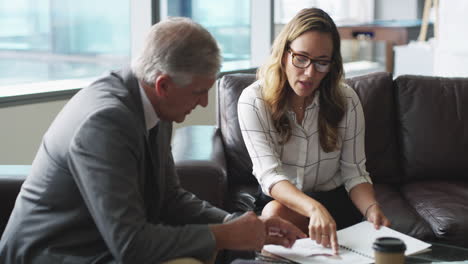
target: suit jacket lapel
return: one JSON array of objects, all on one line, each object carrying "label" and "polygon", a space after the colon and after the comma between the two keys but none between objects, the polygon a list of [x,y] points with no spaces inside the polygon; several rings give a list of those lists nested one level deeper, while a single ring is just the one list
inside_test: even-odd
[{"label": "suit jacket lapel", "polygon": [[[142,105],[138,81],[129,68],[115,74],[124,82],[130,93],[133,101],[136,103],[137,110],[137,114],[140,120],[146,138],[146,144],[148,148],[149,155],[146,161],[146,175],[143,175],[145,185],[143,189],[146,194],[144,195],[146,207],[151,209],[148,215],[153,221],[157,221],[165,196],[166,170],[164,162],[167,160],[167,151],[171,151],[169,147],[171,134],[169,123],[162,121],[158,122],[157,135],[154,145],[150,145],[149,139],[146,135],[146,128],[144,116],[143,105]],[[147,193],[151,192],[151,198]],[[149,185],[146,183],[152,180]],[[147,177],[151,175],[151,179]]]},{"label": "suit jacket lapel", "polygon": [[146,211],[150,221],[158,221],[159,213],[164,195],[164,189],[161,180],[164,182],[164,169],[161,160],[161,150],[165,140],[161,140],[162,133],[161,132],[161,125],[158,124],[156,139],[151,144],[146,129],[146,128],[143,108],[138,81],[134,74],[132,72],[130,68],[128,68],[114,74],[119,77],[128,89],[133,102],[135,102],[138,116],[146,139],[146,145],[148,149],[148,157],[145,161],[146,170],[142,176],[144,184],[143,188]]}]

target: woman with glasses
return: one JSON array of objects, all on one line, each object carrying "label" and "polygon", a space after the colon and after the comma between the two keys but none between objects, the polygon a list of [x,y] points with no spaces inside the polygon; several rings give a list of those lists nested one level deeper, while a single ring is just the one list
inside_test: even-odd
[{"label": "woman with glasses", "polygon": [[257,74],[258,80],[243,91],[238,101],[238,114],[240,126],[244,140],[253,164],[253,172],[259,183],[262,192],[257,205],[265,204],[261,215],[278,215],[294,223],[318,243],[338,251],[337,230],[360,222],[364,217],[378,228],[382,225],[389,226],[388,222],[375,198],[371,180],[365,167],[364,138],[364,119],[362,106],[356,93],[343,82],[343,66],[340,51],[340,38],[335,24],[326,12],[316,8],[302,9],[282,30],[274,42],[271,55],[268,62],[260,68]]}]

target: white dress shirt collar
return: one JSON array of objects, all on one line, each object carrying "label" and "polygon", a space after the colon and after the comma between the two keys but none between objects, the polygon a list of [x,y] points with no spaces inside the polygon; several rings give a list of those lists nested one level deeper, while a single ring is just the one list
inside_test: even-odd
[{"label": "white dress shirt collar", "polygon": [[159,121],[160,120],[155,111],[154,108],[148,98],[144,89],[140,83],[139,84],[139,85],[141,100],[143,107],[146,128],[148,131],[152,128],[156,126]]},{"label": "white dress shirt collar", "polygon": [[315,90],[314,97],[312,102],[308,107],[307,105],[306,109],[308,108],[312,108],[318,106],[319,106],[319,96],[320,92],[318,89],[316,92]]}]

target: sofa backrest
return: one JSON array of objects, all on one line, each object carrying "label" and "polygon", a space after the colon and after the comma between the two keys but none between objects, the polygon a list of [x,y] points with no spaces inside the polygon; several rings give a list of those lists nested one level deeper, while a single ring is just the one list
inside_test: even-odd
[{"label": "sofa backrest", "polygon": [[399,128],[398,132],[402,148],[401,161],[405,175],[405,180],[410,181],[422,178],[428,179],[433,178],[441,178],[468,179],[468,78],[449,78],[414,76],[399,76],[395,81]]},{"label": "sofa backrest", "polygon": [[11,177],[3,175],[0,175],[0,235],[0,239],[2,235],[5,228],[7,224],[15,203],[17,197],[23,183],[26,177]]},{"label": "sofa backrest", "polygon": [[217,83],[217,126],[220,128],[225,150],[228,178],[229,183],[246,184],[258,184],[255,178],[252,174],[252,163],[249,156],[242,137],[238,121],[237,106],[239,97],[243,90],[256,80],[255,74],[238,73],[226,75],[219,79]]},{"label": "sofa backrest", "polygon": [[365,118],[365,137],[366,167],[373,181],[377,183],[399,183],[402,179],[402,171],[399,162],[399,150],[396,129],[396,115],[395,98],[391,73],[379,72],[347,79],[346,83],[352,87],[357,93],[362,104]]}]

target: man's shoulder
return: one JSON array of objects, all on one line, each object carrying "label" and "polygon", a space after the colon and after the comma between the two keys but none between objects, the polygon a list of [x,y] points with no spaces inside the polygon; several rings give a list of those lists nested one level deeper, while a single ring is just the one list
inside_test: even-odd
[{"label": "man's shoulder", "polygon": [[128,93],[130,86],[137,86],[138,84],[135,78],[134,81],[131,80],[133,75],[129,73],[122,70],[120,71],[111,71],[107,72],[100,76],[93,82],[88,86],[83,89],[84,91],[89,92],[101,92],[106,91],[111,93],[120,94],[124,94]]},{"label": "man's shoulder", "polygon": [[115,107],[119,105],[124,106],[134,111],[138,111],[140,102],[138,82],[130,72],[122,70],[122,71],[109,72],[101,76],[88,86],[84,88],[73,97],[70,101],[71,102],[82,106],[82,110],[102,109],[105,106]]},{"label": "man's shoulder", "polygon": [[[141,113],[138,97],[131,94],[131,91],[125,87],[124,82],[112,73],[110,73],[97,80],[89,86],[83,89],[70,99],[56,118],[46,133],[55,137],[71,139],[79,134],[75,133],[84,126],[91,126],[101,127],[105,130],[118,127],[129,128],[144,128],[144,118]],[[109,124],[105,126],[102,124]]]}]

